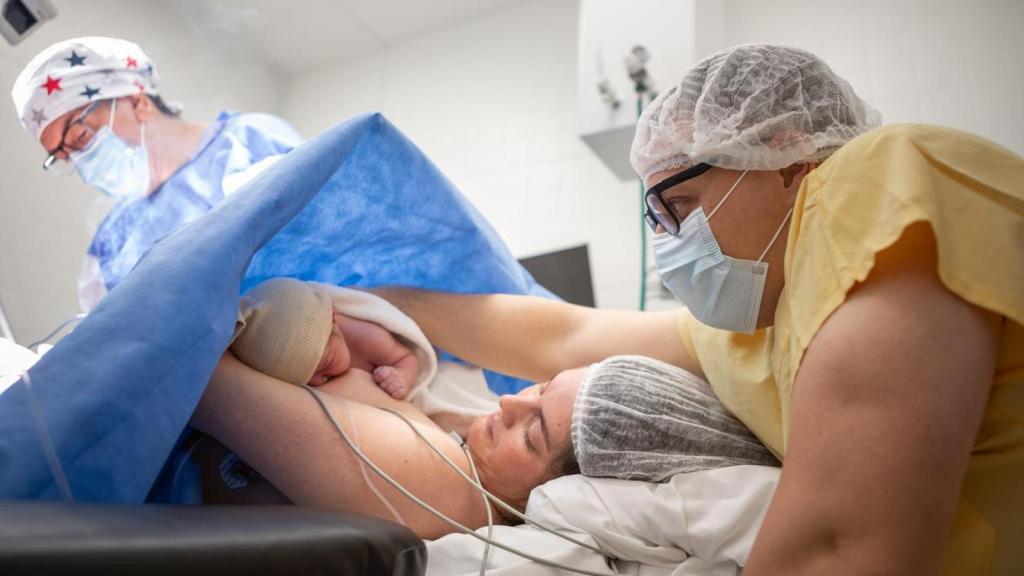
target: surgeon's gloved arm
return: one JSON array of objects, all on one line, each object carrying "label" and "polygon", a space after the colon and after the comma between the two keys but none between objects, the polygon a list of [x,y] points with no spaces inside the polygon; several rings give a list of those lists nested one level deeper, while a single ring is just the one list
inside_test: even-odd
[{"label": "surgeon's gloved arm", "polygon": [[542,381],[563,370],[588,365],[614,355],[637,354],[654,357],[702,376],[700,366],[689,356],[680,340],[677,325],[678,311],[646,312],[595,309],[537,297],[503,294],[457,294],[427,291],[403,287],[385,287],[370,289],[414,319],[433,344],[483,368],[535,381]]}]

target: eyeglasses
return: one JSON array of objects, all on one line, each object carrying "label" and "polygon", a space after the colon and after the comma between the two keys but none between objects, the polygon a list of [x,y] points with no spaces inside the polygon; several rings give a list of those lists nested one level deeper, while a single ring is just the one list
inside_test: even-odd
[{"label": "eyeglasses", "polygon": [[69,159],[70,152],[85,150],[95,135],[95,131],[85,123],[87,116],[91,113],[106,100],[89,104],[77,117],[66,124],[62,133],[60,144],[50,151],[42,166],[44,170],[64,176],[69,174],[73,171],[74,165]]},{"label": "eyeglasses", "polygon": [[647,207],[645,214],[645,219],[650,228],[656,232],[659,226],[672,236],[678,236],[680,229],[680,220],[673,210],[669,209],[662,196],[663,192],[686,181],[701,175],[711,169],[711,165],[704,163],[700,163],[672,176],[668,177],[646,191],[645,196],[645,203]]}]

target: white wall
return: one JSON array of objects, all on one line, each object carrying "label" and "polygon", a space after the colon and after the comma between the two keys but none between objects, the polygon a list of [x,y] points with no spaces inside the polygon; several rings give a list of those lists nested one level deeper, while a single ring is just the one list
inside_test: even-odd
[{"label": "white wall", "polygon": [[[680,72],[695,63],[694,14],[695,0],[634,0],[626,4],[619,0],[582,0],[580,4],[579,25],[578,113],[580,129],[586,132],[628,124],[635,125],[637,113],[634,86],[625,69],[624,58],[636,44],[644,45],[651,55],[646,67],[652,78],[656,91],[665,88],[678,80]],[[623,103],[618,110],[612,110],[599,98],[596,85],[601,77],[601,69]]]},{"label": "white wall", "polygon": [[[618,5],[625,15],[650,19],[652,67],[659,88],[675,82],[691,61],[726,46],[744,42],[777,42],[799,46],[820,54],[890,121],[920,121],[951,125],[981,134],[1024,154],[1024,115],[1016,109],[1024,98],[1024,3],[1017,0],[923,0],[846,2],[841,0],[679,0],[693,15],[692,26],[664,16],[665,10],[650,7],[676,0],[533,0],[287,79],[220,34],[226,22],[183,22],[181,0],[136,2],[129,0],[55,1],[62,14],[18,47],[0,46],[0,85],[9,86],[28,59],[51,42],[82,34],[107,34],[139,39],[158,65],[169,98],[184,101],[189,118],[206,120],[223,107],[281,113],[308,137],[356,113],[379,109],[421,146],[494,225],[518,257],[589,243],[597,301],[602,307],[635,308],[639,294],[640,210],[636,183],[620,183],[579,139],[581,101],[596,98],[589,87],[577,94],[578,66],[593,67],[592,55],[578,59],[581,4]],[[57,182],[37,169],[44,154],[27,139],[10,108],[0,118],[0,294],[21,342],[37,338],[75,310],[75,278],[90,235],[84,223],[97,195],[74,178]],[[643,24],[620,27],[605,21],[608,46],[632,42]],[[621,70],[621,55],[607,53],[605,65],[609,77]]]},{"label": "white wall", "polygon": [[[616,0],[581,0],[579,15],[579,37],[577,81],[577,113],[580,133],[586,143],[622,181],[635,181],[636,176],[629,162],[629,151],[632,143],[639,107],[647,104],[656,92],[677,79],[679,70],[687,69],[695,60],[693,34],[686,32],[694,28],[695,0],[636,0],[626,3]],[[636,45],[645,47],[650,56],[644,67],[649,76],[645,93],[639,96],[625,66],[625,59]],[[610,106],[598,89],[599,84],[609,86],[620,103],[618,107]]]},{"label": "white wall", "polygon": [[0,238],[0,296],[19,342],[26,343],[41,337],[65,318],[77,311],[76,282],[82,257],[91,237],[86,218],[96,223],[108,205],[94,202],[101,196],[74,177],[63,180],[44,173],[40,168],[45,152],[21,129],[7,93],[21,69],[35,54],[54,42],[82,35],[118,36],[137,41],[155,62],[163,83],[164,96],[185,104],[185,115],[189,120],[208,121],[221,109],[278,112],[280,97],[280,79],[274,71],[220,40],[215,31],[186,23],[177,16],[172,3],[160,1],[105,0],[75,1],[53,0],[60,14],[15,47],[0,43],[0,86],[5,94],[0,109]]},{"label": "white wall", "polygon": [[589,244],[597,304],[603,307],[635,307],[639,289],[640,221],[639,201],[636,183],[619,183],[578,138],[576,87],[578,4],[573,0],[537,0],[414,38],[343,63],[311,71],[295,79],[283,110],[306,137],[348,116],[369,110],[381,111],[423,149],[496,228],[516,256],[521,257],[584,243]]},{"label": "white wall", "polygon": [[703,57],[722,47],[751,42],[781,43],[803,48],[821,56],[838,73],[849,81],[860,95],[882,112],[884,123],[923,122],[955,127],[982,135],[1020,154],[1024,154],[1024,114],[1020,109],[1024,96],[1024,3],[1019,0],[862,0],[855,2],[835,0],[698,0],[698,57]]},{"label": "white wall", "polygon": [[[649,51],[650,59],[645,65],[655,91],[662,90],[677,82],[682,72],[696,62],[698,3],[694,0],[580,0],[577,90],[578,129],[584,140],[625,185],[624,190],[634,199],[638,207],[622,215],[620,227],[627,227],[642,211],[639,184],[628,160],[638,113],[635,87],[625,68],[625,57],[635,45],[641,44]],[[646,290],[643,296],[645,309],[676,309],[680,303],[662,285],[647,238]],[[595,85],[604,78],[622,102],[618,109],[611,109],[600,97]],[[633,292],[624,303],[630,307],[638,307],[640,299],[639,268],[635,268]],[[646,94],[644,104],[652,97]]]}]

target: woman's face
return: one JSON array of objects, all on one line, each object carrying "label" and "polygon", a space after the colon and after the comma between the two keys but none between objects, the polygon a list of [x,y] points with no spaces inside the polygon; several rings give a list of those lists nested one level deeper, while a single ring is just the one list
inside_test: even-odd
[{"label": "woman's face", "polygon": [[523,509],[530,490],[558,473],[556,462],[571,448],[570,429],[573,406],[581,383],[586,372],[586,367],[561,372],[549,381],[531,386],[514,395],[502,395],[499,400],[499,410],[487,416],[477,418],[471,425],[467,440],[483,484],[493,493],[512,505]]}]

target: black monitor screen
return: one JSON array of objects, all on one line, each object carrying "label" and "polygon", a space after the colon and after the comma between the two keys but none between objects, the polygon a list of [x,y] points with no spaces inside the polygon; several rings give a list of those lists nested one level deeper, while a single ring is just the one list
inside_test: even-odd
[{"label": "black monitor screen", "polygon": [[4,2],[3,11],[3,18],[20,36],[28,31],[31,27],[39,22],[20,0],[8,0]]},{"label": "black monitor screen", "polygon": [[521,259],[520,262],[541,285],[568,302],[593,307],[595,302],[590,272],[587,245]]}]

